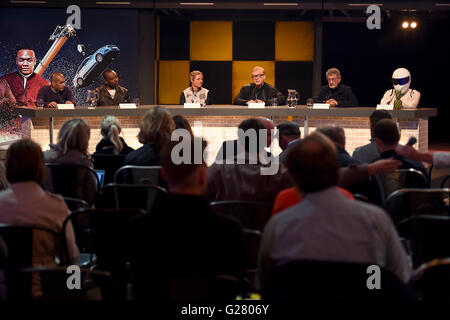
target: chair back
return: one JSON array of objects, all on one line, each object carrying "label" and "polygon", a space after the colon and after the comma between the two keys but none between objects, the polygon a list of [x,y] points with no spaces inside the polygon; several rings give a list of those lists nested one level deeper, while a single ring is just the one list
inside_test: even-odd
[{"label": "chair back", "polygon": [[246,272],[245,276],[246,278],[254,289],[256,286],[256,275],[258,260],[259,251],[262,237],[261,231],[257,230],[248,229],[244,228],[243,231],[245,249],[246,265],[245,263],[246,268]]},{"label": "chair back", "polygon": [[70,210],[72,212],[78,209],[83,208],[90,208],[90,206],[85,201],[80,199],[67,197],[63,197],[64,200],[66,204]]},{"label": "chair back", "polygon": [[450,215],[450,208],[449,203],[450,193],[450,189],[401,189],[393,192],[385,201],[385,208],[390,215],[395,225],[399,224],[403,220],[415,215]]},{"label": "chair back", "polygon": [[448,183],[448,186],[446,187],[450,188],[450,175],[448,175],[444,177],[441,183],[441,187],[440,185],[441,188],[445,188],[447,183]]},{"label": "chair back", "polygon": [[267,222],[271,217],[272,211],[272,206],[266,203],[247,201],[230,200],[228,201],[221,201],[211,202],[210,205],[213,211],[224,216],[235,219],[240,223],[243,228],[262,231],[264,227]]},{"label": "chair back", "polygon": [[403,237],[410,240],[410,246],[412,253],[413,266],[416,268],[422,264],[437,258],[444,258],[450,256],[450,246],[447,244],[450,243],[450,217],[443,215],[413,215],[397,225],[398,232]]},{"label": "chair back", "polygon": [[94,169],[99,170],[105,170],[104,184],[106,184],[114,182],[114,177],[116,172],[123,166],[126,155],[121,155],[99,154],[92,154]]},{"label": "chair back", "polygon": [[266,300],[279,301],[293,301],[316,300],[328,301],[345,300],[412,300],[414,296],[407,286],[402,283],[394,274],[380,267],[380,289],[368,289],[368,278],[375,273],[367,271],[370,264],[303,260],[289,262],[277,267],[270,272],[264,282],[262,290],[262,298]]},{"label": "chair back", "polygon": [[441,301],[443,300],[450,301],[450,258],[444,258],[442,259],[435,259],[429,262],[422,264],[414,273],[410,281],[410,285],[416,293],[418,297],[425,301]]},{"label": "chair back", "polygon": [[120,184],[112,183],[102,187],[99,197],[99,200],[96,207],[105,208],[113,208],[117,209],[124,208],[136,208],[150,211],[157,197],[161,193],[166,193],[167,191],[163,188],[155,185],[139,184]]},{"label": "chair back", "polygon": [[114,177],[114,183],[142,184],[159,185],[160,181],[160,172],[161,166],[142,166],[126,165],[117,170]]},{"label": "chair back", "polygon": [[396,190],[407,188],[419,188],[423,189],[425,188],[429,188],[429,182],[426,176],[421,172],[417,170],[413,169],[398,169],[391,173],[380,175],[381,184],[383,188],[384,195],[384,199],[385,199]]},{"label": "chair back", "polygon": [[82,172],[86,170],[90,172],[95,178],[97,182],[97,189],[99,188],[100,184],[97,174],[94,169],[84,165],[72,164],[50,163],[46,163],[46,168],[50,171],[52,188],[51,191],[54,193],[60,194],[64,197],[75,198],[79,198],[79,195],[77,193],[78,180]]},{"label": "chair back", "polygon": [[52,257],[55,263],[59,263],[59,257],[58,257],[60,242],[60,234],[54,230],[44,226],[34,225],[29,225],[17,226],[5,224],[0,224],[0,235],[3,239],[8,249],[8,257],[5,271],[7,294],[8,299],[31,299],[32,282],[31,276],[22,277],[19,273],[20,269],[33,266],[33,250],[39,243],[38,236],[50,236],[54,241],[54,249],[52,253]]},{"label": "chair back", "polygon": [[[87,268],[79,268],[79,279],[76,280],[78,270],[74,270],[68,273],[68,267],[35,267],[33,268],[26,268],[21,270],[21,274],[26,277],[35,274],[39,275],[42,291],[42,300],[98,300],[102,299],[101,293],[97,290],[95,294],[95,289],[99,287],[104,288],[108,286],[112,287],[111,279],[111,275],[109,272],[97,270],[91,270]],[[74,285],[79,280],[79,288],[69,289],[67,283],[69,282]],[[73,282],[68,278],[73,276]]]}]

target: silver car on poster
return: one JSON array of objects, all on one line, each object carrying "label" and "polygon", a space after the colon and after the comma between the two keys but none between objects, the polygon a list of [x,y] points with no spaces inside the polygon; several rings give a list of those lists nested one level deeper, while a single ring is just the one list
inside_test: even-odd
[{"label": "silver car on poster", "polygon": [[120,52],[120,49],[115,45],[105,45],[97,50],[96,52],[89,56],[82,62],[77,70],[75,75],[73,79],[73,83],[75,88],[82,88],[88,86],[94,82],[97,78],[106,68],[112,61],[116,59]]}]

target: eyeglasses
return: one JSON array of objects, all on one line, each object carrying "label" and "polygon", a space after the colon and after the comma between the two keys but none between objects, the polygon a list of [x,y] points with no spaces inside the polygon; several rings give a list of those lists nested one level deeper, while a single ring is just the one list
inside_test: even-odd
[{"label": "eyeglasses", "polygon": [[252,78],[255,79],[260,78],[266,75],[264,74],[259,74],[255,75],[252,75]]}]

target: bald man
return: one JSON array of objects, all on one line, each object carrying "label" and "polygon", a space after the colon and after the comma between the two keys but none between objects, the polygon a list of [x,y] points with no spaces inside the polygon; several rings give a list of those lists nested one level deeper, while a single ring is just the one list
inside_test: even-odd
[{"label": "bald man", "polygon": [[65,86],[65,79],[64,75],[58,72],[54,72],[51,76],[51,84],[43,87],[39,91],[37,97],[37,102],[38,106],[42,106],[52,108],[56,108],[58,104],[72,104],[76,105],[76,101],[73,95],[72,91],[69,87]]},{"label": "bald man", "polygon": [[264,103],[267,105],[274,105],[274,101],[276,98],[276,105],[286,105],[286,100],[283,94],[274,87],[266,83],[265,82],[265,69],[257,65],[252,71],[252,75],[253,83],[243,86],[233,102],[233,104],[238,105],[247,105],[250,103]]},{"label": "bald man", "polygon": [[25,106],[35,107],[37,95],[40,88],[48,84],[48,82],[38,74],[34,73],[34,69],[36,62],[35,54],[34,51],[28,48],[23,48],[17,51],[16,62],[19,71],[3,75],[0,79],[6,79],[18,105]]}]

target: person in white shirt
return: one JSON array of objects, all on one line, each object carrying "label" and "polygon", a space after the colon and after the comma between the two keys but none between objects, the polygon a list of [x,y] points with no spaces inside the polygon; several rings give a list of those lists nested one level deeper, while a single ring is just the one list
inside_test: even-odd
[{"label": "person in white shirt", "polygon": [[400,91],[400,99],[402,102],[402,107],[408,109],[416,109],[419,103],[421,95],[419,91],[410,88],[411,80],[411,74],[407,69],[403,68],[397,68],[393,73],[392,77],[393,85],[394,89],[387,90],[381,100],[380,105],[393,105],[396,98],[396,91]]},{"label": "person in white shirt", "polygon": [[450,152],[436,152],[432,153],[426,152],[421,152],[417,151],[414,147],[406,145],[407,146],[397,146],[396,152],[401,156],[410,158],[414,160],[419,161],[430,163],[438,167],[450,168]]}]

